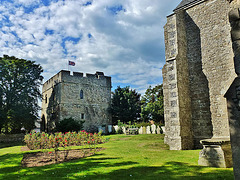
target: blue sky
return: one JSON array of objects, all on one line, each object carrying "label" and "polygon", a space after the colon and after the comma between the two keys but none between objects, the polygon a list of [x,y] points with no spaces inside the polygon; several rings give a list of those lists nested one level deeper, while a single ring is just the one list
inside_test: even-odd
[{"label": "blue sky", "polygon": [[165,61],[164,48],[164,36],[163,27],[166,22],[166,16],[172,13],[172,11],[180,2],[180,0],[94,0],[0,0],[0,57],[4,54],[35,61],[43,66],[44,71],[43,75],[45,81],[58,72],[63,69],[68,69],[67,64],[68,60],[74,61],[77,65],[69,68],[72,71],[77,71],[85,73],[94,73],[97,71],[102,71],[108,76],[112,76],[113,90],[119,85],[122,87],[128,85],[143,94],[150,84],[153,86],[162,83],[162,68]]}]

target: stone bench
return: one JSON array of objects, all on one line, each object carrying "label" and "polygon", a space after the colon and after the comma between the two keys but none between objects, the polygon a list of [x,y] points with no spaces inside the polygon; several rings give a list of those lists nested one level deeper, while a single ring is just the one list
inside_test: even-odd
[{"label": "stone bench", "polygon": [[138,133],[138,128],[130,128],[126,129],[126,135],[137,135]]},{"label": "stone bench", "polygon": [[198,164],[204,166],[216,167],[223,168],[227,168],[232,167],[232,155],[230,139],[224,138],[213,138],[211,139],[205,139],[200,141],[200,142],[203,146],[203,150],[200,151],[199,156]]}]

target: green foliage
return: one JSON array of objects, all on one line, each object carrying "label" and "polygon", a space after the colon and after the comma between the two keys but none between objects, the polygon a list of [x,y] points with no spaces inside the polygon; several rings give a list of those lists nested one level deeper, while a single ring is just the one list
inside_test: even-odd
[{"label": "green foliage", "polygon": [[61,132],[77,131],[83,130],[83,123],[86,121],[75,120],[72,118],[67,118],[57,123],[56,124],[56,131]]},{"label": "green foliage", "polygon": [[130,87],[127,87],[121,88],[119,85],[112,94],[112,101],[110,111],[112,115],[112,119],[114,124],[118,123],[117,122],[117,120],[119,120],[124,123],[131,121],[132,122],[137,119],[140,118],[141,107],[140,102],[140,97],[141,95],[134,90],[130,89]]},{"label": "green foliage", "polygon": [[38,109],[39,111],[38,100],[42,97],[39,88],[43,78],[40,74],[43,72],[42,68],[39,64],[35,64],[35,62],[22,59],[15,58],[14,56],[10,57],[6,55],[2,56],[4,57],[0,57],[0,128],[1,132],[10,133],[19,133],[23,126],[26,130],[30,130],[35,127],[35,121],[38,117]]},{"label": "green foliage", "polygon": [[60,147],[64,148],[65,152],[64,157],[66,160],[71,146],[78,146],[89,145],[90,149],[94,148],[94,152],[96,147],[95,145],[98,144],[105,142],[100,133],[99,134],[95,133],[94,134],[90,133],[86,133],[88,132],[84,131],[79,131],[78,133],[74,132],[69,132],[63,133],[59,132],[54,134],[48,134],[44,132],[42,133],[37,133],[33,131],[30,133],[25,135],[24,140],[24,141],[29,149],[34,150],[40,149],[44,151],[44,150],[49,149],[54,149],[55,159],[56,163],[58,161],[59,155],[58,157],[58,152]]},{"label": "green foliage", "polygon": [[142,98],[141,103],[142,103],[141,110],[141,116],[143,120],[144,121],[146,122],[150,120],[155,120],[153,121],[164,123],[164,116],[163,97],[163,85],[161,84],[162,85],[158,85],[153,88],[151,86],[146,90],[145,94]]}]

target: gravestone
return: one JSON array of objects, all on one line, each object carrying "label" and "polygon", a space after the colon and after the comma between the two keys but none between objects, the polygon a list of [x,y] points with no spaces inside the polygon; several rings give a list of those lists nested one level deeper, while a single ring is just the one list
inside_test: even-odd
[{"label": "gravestone", "polygon": [[122,127],[122,130],[125,135],[126,133],[126,128],[124,127]]},{"label": "gravestone", "polygon": [[152,124],[151,127],[152,134],[156,134],[156,125],[154,124]]},{"label": "gravestone", "polygon": [[144,125],[143,130],[143,134],[147,134],[146,131],[146,127]]},{"label": "gravestone", "polygon": [[108,133],[112,133],[113,127],[112,125],[108,125]]},{"label": "gravestone", "polygon": [[150,126],[147,126],[146,129],[146,134],[151,134]]},{"label": "gravestone", "polygon": [[159,126],[157,126],[157,134],[161,134],[160,131],[161,130]]},{"label": "gravestone", "polygon": [[141,126],[139,130],[139,134],[143,134],[143,127]]}]

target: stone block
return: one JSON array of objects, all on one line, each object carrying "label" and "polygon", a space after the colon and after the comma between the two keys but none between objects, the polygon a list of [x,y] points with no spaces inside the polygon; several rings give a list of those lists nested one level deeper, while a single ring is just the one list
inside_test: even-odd
[{"label": "stone block", "polygon": [[207,139],[203,140],[200,141],[203,146],[203,150],[200,151],[199,156],[198,164],[204,166],[216,167],[223,168],[227,168],[232,167],[232,155],[231,148],[230,139],[226,139],[215,138],[211,139]]}]

